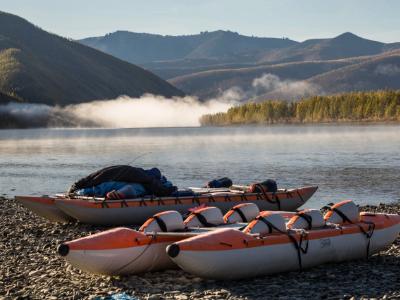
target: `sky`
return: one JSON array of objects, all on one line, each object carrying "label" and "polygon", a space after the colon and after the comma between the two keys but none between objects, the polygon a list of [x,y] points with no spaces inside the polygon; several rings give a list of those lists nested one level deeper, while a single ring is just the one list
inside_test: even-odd
[{"label": "sky", "polygon": [[0,10],[18,15],[46,30],[70,38],[77,39],[93,36],[98,36],[118,30],[126,30],[136,32],[156,33],[166,35],[196,34],[202,31],[229,30],[242,34],[266,37],[287,37],[294,40],[301,41],[311,38],[333,37],[349,31],[366,38],[386,42],[400,42],[400,1],[396,0],[278,0],[274,1],[264,0],[168,0],[70,0],[66,1],[48,0],[0,0]]}]

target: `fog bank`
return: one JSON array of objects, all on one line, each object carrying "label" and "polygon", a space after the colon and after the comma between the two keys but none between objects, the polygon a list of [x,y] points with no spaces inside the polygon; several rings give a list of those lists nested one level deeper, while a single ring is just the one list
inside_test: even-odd
[{"label": "fog bank", "polygon": [[195,97],[188,97],[168,99],[163,97],[148,94],[136,99],[125,96],[112,100],[98,101],[69,106],[65,107],[65,111],[81,120],[91,120],[103,127],[121,128],[144,127],[170,127],[199,126],[199,118],[205,114],[220,112],[225,111],[235,103],[227,99],[216,99],[204,102],[199,102]]},{"label": "fog bank", "polygon": [[51,106],[40,104],[10,103],[0,106],[0,128],[15,127],[23,128],[30,127],[96,127],[119,128],[164,127],[200,126],[199,119],[203,114],[213,114],[219,112],[226,112],[230,107],[249,100],[283,99],[292,100],[308,95],[316,94],[321,92],[317,87],[304,81],[282,80],[274,74],[263,74],[262,76],[254,79],[248,89],[244,90],[235,86],[223,91],[218,97],[204,101],[192,96],[167,98],[150,94],[146,94],[138,98],[123,96],[113,99],[102,100],[63,107]]}]

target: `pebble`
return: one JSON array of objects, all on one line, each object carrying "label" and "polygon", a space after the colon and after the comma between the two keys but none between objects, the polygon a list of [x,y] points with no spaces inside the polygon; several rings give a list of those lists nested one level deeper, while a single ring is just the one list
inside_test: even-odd
[{"label": "pebble", "polygon": [[159,300],[163,298],[162,295],[163,294],[152,294],[154,295],[149,295],[147,298],[147,300]]},{"label": "pebble", "polygon": [[[0,196],[0,300],[7,299],[106,299],[112,295],[122,293],[134,299],[148,299],[152,300],[171,299],[187,300],[192,299],[289,299],[400,299],[400,282],[399,278],[400,262],[400,237],[395,241],[392,246],[367,260],[361,260],[337,264],[322,265],[302,272],[293,272],[237,281],[224,281],[204,280],[179,270],[172,270],[138,275],[115,277],[100,276],[79,271],[68,264],[56,254],[57,245],[63,241],[89,235],[107,229],[103,227],[81,224],[72,224],[64,225],[47,222],[19,205],[12,200]],[[400,213],[400,203],[360,207],[371,212]]]}]

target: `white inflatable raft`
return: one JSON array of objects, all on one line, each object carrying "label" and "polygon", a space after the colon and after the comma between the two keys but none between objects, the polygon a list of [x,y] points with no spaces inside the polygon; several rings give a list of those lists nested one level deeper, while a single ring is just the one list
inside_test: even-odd
[{"label": "white inflatable raft", "polygon": [[307,268],[326,263],[338,262],[364,258],[389,246],[398,236],[400,229],[400,215],[358,213],[358,209],[351,201],[345,201],[335,205],[325,216],[323,224],[315,211],[306,211],[295,216],[286,225],[290,231],[285,230],[285,223],[279,216],[265,213],[250,223],[244,231],[225,229],[193,237],[174,243],[167,247],[168,254],[177,265],[186,271],[200,277],[216,279],[237,279]]},{"label": "white inflatable raft", "polygon": [[36,214],[52,222],[67,223],[74,220],[73,218],[64,212],[55,205],[56,197],[52,197],[44,196],[40,197],[30,196],[16,196],[15,199],[25,207]]},{"label": "white inflatable raft", "polygon": [[[166,254],[166,247],[170,244],[197,235],[224,228],[238,229],[246,227],[247,223],[258,215],[259,211],[256,205],[252,203],[244,203],[235,207],[224,216],[218,208],[212,207],[202,208],[195,211],[184,221],[179,213],[175,211],[169,211],[160,213],[147,220],[138,231],[128,228],[117,228],[78,239],[61,244],[58,249],[59,254],[75,267],[87,272],[100,274],[113,275],[134,274],[177,267]],[[274,212],[280,213],[288,219],[296,213],[284,212]]]},{"label": "white inflatable raft", "polygon": [[23,205],[35,213],[52,221],[61,222],[67,222],[73,219],[84,223],[102,225],[117,225],[140,224],[156,213],[168,210],[175,210],[183,213],[187,213],[189,209],[201,205],[218,207],[225,213],[233,206],[242,203],[253,202],[262,210],[271,210],[294,211],[305,203],[317,190],[318,186],[310,186],[294,189],[285,190],[281,189],[274,193],[251,193],[235,190],[228,190],[215,192],[211,189],[208,193],[204,193],[200,195],[186,197],[164,197],[158,198],[150,197],[133,199],[117,200],[107,200],[100,198],[81,197],[69,198],[63,195],[59,195],[52,197],[16,196],[15,199]]}]

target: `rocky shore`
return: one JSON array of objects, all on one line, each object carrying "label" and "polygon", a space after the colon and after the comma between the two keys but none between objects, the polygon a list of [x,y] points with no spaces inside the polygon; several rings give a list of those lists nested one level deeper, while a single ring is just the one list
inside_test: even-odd
[{"label": "rocky shore", "polygon": [[[33,214],[10,199],[0,197],[0,299],[110,299],[112,295],[119,293],[130,296],[134,299],[242,299],[297,299],[301,298],[312,299],[362,299],[371,298],[400,299],[400,237],[390,247],[366,260],[320,266],[300,273],[294,272],[239,281],[214,281],[201,279],[177,270],[145,274],[140,276],[116,277],[112,278],[84,273],[70,266],[56,254],[57,245],[61,242],[90,234],[104,229],[104,228],[80,224],[70,225],[53,224]],[[400,213],[400,203],[375,206],[364,206],[362,210],[377,212]]]}]

